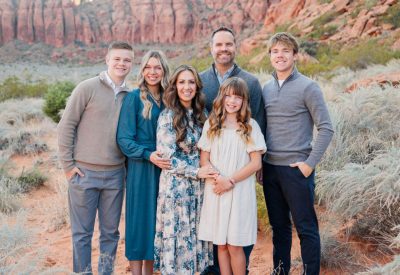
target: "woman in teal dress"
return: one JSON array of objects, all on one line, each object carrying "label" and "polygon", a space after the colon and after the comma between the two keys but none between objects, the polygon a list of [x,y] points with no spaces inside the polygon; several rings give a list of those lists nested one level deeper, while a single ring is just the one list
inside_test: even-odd
[{"label": "woman in teal dress", "polygon": [[201,91],[202,85],[196,70],[189,66],[183,65],[178,67],[172,76],[168,87],[163,96],[166,108],[159,117],[157,133],[157,149],[163,156],[171,161],[171,168],[162,170],[160,178],[160,187],[158,199],[155,245],[155,269],[161,271],[161,275],[192,275],[202,270],[212,262],[212,242],[199,241],[197,237],[204,187],[199,178],[210,178],[216,176],[216,171],[211,167],[199,167],[199,150],[197,146],[206,117],[204,110],[204,96]]},{"label": "woman in teal dress", "polygon": [[130,268],[133,275],[150,275],[153,271],[155,224],[156,218],[156,204],[159,186],[160,169],[169,169],[170,161],[162,158],[156,150],[156,130],[158,118],[164,106],[161,100],[162,93],[168,84],[169,70],[164,54],[159,51],[149,51],[142,59],[139,75],[139,89],[135,89],[125,97],[121,110],[117,134],[117,141],[121,150],[127,158],[127,163],[125,229],[125,254],[130,263]]}]

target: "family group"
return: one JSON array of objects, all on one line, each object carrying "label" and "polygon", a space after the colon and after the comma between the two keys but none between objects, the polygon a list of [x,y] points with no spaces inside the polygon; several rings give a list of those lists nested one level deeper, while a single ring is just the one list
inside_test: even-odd
[{"label": "family group", "polygon": [[329,115],[319,84],[299,72],[296,67],[299,49],[296,39],[290,33],[276,33],[269,40],[269,57],[274,70],[271,80],[262,88],[257,78],[235,64],[236,40],[233,30],[221,26],[213,32],[210,38],[210,50],[214,61],[207,70],[199,73],[192,66],[180,65],[171,74],[167,59],[161,51],[151,49],[143,56],[138,75],[138,87],[130,92],[125,81],[133,65],[134,53],[130,43],[114,42],[109,46],[106,58],[107,70],[95,77],[79,83],[70,96],[58,127],[59,158],[68,182],[68,194],[73,250],[73,272],[92,274],[91,253],[96,215],[100,226],[98,274],[112,274],[120,234],[118,229],[125,195],[125,255],[130,264],[130,273],[148,275],[158,272],[163,275],[227,274],[244,275],[248,273],[250,255],[257,238],[257,217],[256,182],[262,183],[273,234],[273,251],[264,251],[273,254],[274,268],[270,274],[289,274],[291,265],[292,221],[300,239],[304,274],[320,274],[320,240],[317,217],[314,207],[314,171],[330,142],[333,132]]}]

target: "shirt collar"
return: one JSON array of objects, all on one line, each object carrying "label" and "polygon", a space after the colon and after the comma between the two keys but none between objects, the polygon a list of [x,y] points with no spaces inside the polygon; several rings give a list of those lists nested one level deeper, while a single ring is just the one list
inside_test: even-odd
[{"label": "shirt collar", "polygon": [[116,85],[109,75],[107,71],[105,71],[105,79],[107,83],[113,90],[116,96],[119,92],[124,91],[128,90],[127,89],[126,85],[126,81],[124,80],[122,84],[120,86]]},{"label": "shirt collar", "polygon": [[220,84],[221,85],[230,75],[234,69],[235,68],[235,64],[233,64],[232,67],[227,70],[224,75],[221,76],[215,66],[214,65],[214,70],[218,79],[218,80]]}]

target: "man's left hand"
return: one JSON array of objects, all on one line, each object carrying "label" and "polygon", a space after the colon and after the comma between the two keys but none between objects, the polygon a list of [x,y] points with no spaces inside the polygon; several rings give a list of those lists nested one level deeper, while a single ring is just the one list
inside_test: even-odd
[{"label": "man's left hand", "polygon": [[304,162],[297,162],[289,165],[291,166],[289,167],[298,167],[298,168],[306,178],[310,176],[312,174],[313,170],[313,168],[309,166],[309,165]]}]

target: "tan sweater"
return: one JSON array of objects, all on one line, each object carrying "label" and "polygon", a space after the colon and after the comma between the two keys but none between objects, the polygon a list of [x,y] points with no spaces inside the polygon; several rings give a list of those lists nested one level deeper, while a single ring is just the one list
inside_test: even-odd
[{"label": "tan sweater", "polygon": [[116,133],[119,115],[123,99],[127,92],[126,86],[120,93],[115,94],[112,88],[107,82],[105,72],[103,72],[98,76],[84,81],[77,85],[69,99],[62,117],[58,125],[58,134],[59,156],[62,166],[65,172],[69,171],[77,165],[91,170],[100,171],[114,170],[123,167],[125,159],[118,146],[116,140]]}]

